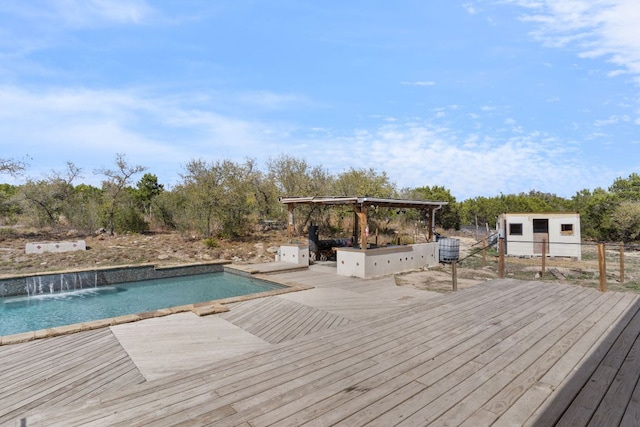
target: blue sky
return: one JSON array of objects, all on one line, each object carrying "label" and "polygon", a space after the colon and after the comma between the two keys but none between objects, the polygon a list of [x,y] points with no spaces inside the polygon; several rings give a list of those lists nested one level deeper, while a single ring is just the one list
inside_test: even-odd
[{"label": "blue sky", "polygon": [[[209,161],[255,159],[261,167],[284,152],[337,174],[352,167],[385,171],[398,188],[443,185],[460,201],[469,198],[540,190],[571,198],[578,190],[609,186],[614,180],[640,170],[640,3],[636,0],[396,0],[309,1],[299,0],[5,0],[0,3],[0,159],[25,160],[29,165],[25,176],[36,178],[64,170],[68,161],[83,169],[81,181],[98,186],[101,178],[93,170],[113,167],[116,153],[125,154],[129,164],[144,166],[169,188],[179,181],[185,164],[194,158]],[[24,179],[3,175],[0,181],[20,184]]]}]

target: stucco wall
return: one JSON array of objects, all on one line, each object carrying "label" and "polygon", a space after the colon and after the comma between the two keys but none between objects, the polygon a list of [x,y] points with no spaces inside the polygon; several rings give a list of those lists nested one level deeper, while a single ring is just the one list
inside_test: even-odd
[{"label": "stucco wall", "polygon": [[351,248],[338,248],[337,253],[337,275],[364,278],[378,277],[421,268],[438,264],[439,255],[437,242],[411,245],[380,248],[363,251]]},{"label": "stucco wall", "polygon": [[290,263],[299,265],[304,266],[304,265],[309,266],[309,245],[299,244],[291,244],[289,245],[281,245],[278,253],[276,257],[276,261]]}]

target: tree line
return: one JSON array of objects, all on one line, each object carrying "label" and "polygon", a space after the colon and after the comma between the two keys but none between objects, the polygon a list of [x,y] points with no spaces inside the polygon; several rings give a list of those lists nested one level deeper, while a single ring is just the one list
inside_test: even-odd
[{"label": "tree line", "polygon": [[[64,169],[39,178],[25,177],[22,185],[0,184],[0,225],[27,224],[34,227],[60,230],[71,229],[90,235],[100,228],[111,234],[129,232],[142,233],[152,229],[176,230],[187,235],[199,238],[232,238],[250,235],[261,223],[284,223],[287,212],[277,197],[320,195],[418,199],[449,202],[436,216],[436,225],[443,229],[458,229],[465,224],[494,227],[498,215],[505,212],[580,212],[583,238],[604,241],[640,241],[640,175],[633,173],[627,178],[617,178],[608,188],[582,189],[569,199],[533,190],[525,193],[473,198],[458,202],[446,187],[437,185],[412,188],[398,188],[385,173],[370,169],[350,169],[334,176],[321,166],[310,165],[304,159],[283,155],[268,160],[264,169],[259,168],[255,160],[250,159],[240,162],[221,160],[210,162],[199,159],[190,160],[183,168],[180,182],[168,189],[144,166],[130,164],[125,155],[116,153],[113,168],[93,170],[103,179],[100,187],[77,183],[83,170],[69,161]],[[353,214],[347,209],[302,206],[296,210],[295,226],[301,234],[311,222],[323,227],[327,234],[348,232]],[[419,212],[386,210],[370,212],[369,217],[373,226],[384,231],[394,222],[416,223],[422,220]],[[28,164],[8,159],[0,159],[0,175],[26,175]]]}]

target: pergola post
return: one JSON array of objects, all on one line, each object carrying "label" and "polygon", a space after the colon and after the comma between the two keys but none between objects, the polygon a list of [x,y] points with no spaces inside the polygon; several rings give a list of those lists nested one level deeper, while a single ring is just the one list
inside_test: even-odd
[{"label": "pergola post", "polygon": [[353,223],[352,236],[354,240],[353,244],[354,245],[358,235],[358,226],[359,220],[356,207],[354,204],[353,211],[354,209],[353,218]]},{"label": "pergola post", "polygon": [[294,203],[286,205],[288,206],[287,231],[287,234],[289,241],[290,244],[292,240],[292,236],[294,221],[294,217],[293,212],[295,207],[295,203]]},{"label": "pergola post", "polygon": [[367,225],[367,220],[366,207],[363,205],[357,206],[359,205],[354,205],[354,210],[357,220],[359,228],[360,234],[360,246],[362,251],[366,251],[367,247],[367,237],[366,233]]}]

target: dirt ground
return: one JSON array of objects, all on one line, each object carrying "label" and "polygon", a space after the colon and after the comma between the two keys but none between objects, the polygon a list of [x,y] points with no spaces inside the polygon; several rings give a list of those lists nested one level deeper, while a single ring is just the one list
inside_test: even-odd
[{"label": "dirt ground", "polygon": [[[567,258],[549,258],[545,260],[544,274],[540,257],[505,257],[505,277],[523,280],[538,280],[596,288],[600,288],[599,264],[596,244],[584,243],[582,249],[582,260]],[[481,249],[476,239],[460,234],[449,236],[460,240],[460,261],[457,266],[457,285],[459,289],[480,284],[486,281],[498,278],[498,260],[496,251],[486,253],[484,267],[482,262]],[[605,256],[605,268],[606,272],[605,289],[609,291],[640,293],[640,251],[625,249],[622,263],[618,244],[608,244]],[[396,275],[396,284],[403,286],[410,286],[435,292],[452,292],[452,272],[450,264],[440,264],[439,266],[420,271],[405,273]]]},{"label": "dirt ground", "polygon": [[[163,266],[218,260],[228,260],[236,264],[250,264],[272,262],[280,244],[286,241],[286,233],[277,229],[270,231],[257,233],[244,241],[217,240],[217,247],[208,247],[203,240],[177,233],[158,233],[121,235],[111,236],[105,233],[87,237],[70,234],[15,233],[11,236],[0,236],[0,277],[48,272],[91,269],[98,267],[147,264]],[[396,283],[401,286],[412,286],[421,289],[443,292],[451,291],[452,287],[451,265],[441,265],[427,270],[415,271],[396,275]],[[25,254],[25,244],[31,242],[71,241],[81,239],[86,241],[87,251],[59,253]],[[458,288],[461,289],[497,277],[491,268],[479,269],[458,268]],[[461,256],[465,256],[475,240],[461,238]]]},{"label": "dirt ground", "polygon": [[[13,275],[88,269],[111,266],[150,264],[163,266],[220,260],[229,260],[235,263],[260,263],[274,261],[278,246],[284,241],[284,236],[279,230],[268,233],[261,233],[243,241],[216,240],[214,247],[207,246],[203,240],[188,236],[183,236],[178,233],[158,233],[121,235],[111,236],[105,233],[87,237],[71,235],[25,233],[10,236],[0,235],[0,277]],[[25,244],[31,242],[75,241],[73,240],[85,240],[87,247],[86,251],[59,253],[25,254]]]},{"label": "dirt ground", "polygon": [[[400,286],[412,286],[419,289],[444,293],[453,291],[453,281],[452,268],[451,264],[441,264],[437,266],[424,270],[398,274],[395,277],[396,283]],[[462,289],[482,283],[488,280],[496,279],[498,277],[496,269],[490,266],[476,268],[478,267],[469,268],[462,265],[456,267],[457,288]],[[472,238],[461,236],[455,236],[460,242],[460,259],[467,257],[471,251],[475,249],[476,240]]]},{"label": "dirt ground", "polygon": [[[217,240],[208,246],[202,239],[177,233],[157,233],[121,235],[111,236],[105,233],[87,237],[68,233],[60,234],[27,232],[23,230],[9,233],[5,231],[0,234],[0,277],[28,274],[90,269],[113,266],[148,264],[164,266],[220,260],[228,260],[236,264],[254,264],[274,261],[279,245],[287,241],[286,232],[282,230],[259,232],[243,240]],[[506,258],[506,277],[524,280],[541,280],[595,287],[599,285],[597,253],[594,246],[585,246],[582,261],[562,259],[549,259],[546,263],[546,275],[541,277],[540,258]],[[494,253],[488,253],[483,267],[480,253],[468,258],[469,253],[477,252],[479,247],[475,238],[463,235],[450,235],[460,241],[460,262],[457,266],[457,287],[462,289],[497,278],[497,258]],[[625,253],[626,267],[624,282],[620,282],[618,266],[619,259],[618,252],[614,247],[607,253],[607,285],[609,290],[640,293],[640,251]],[[441,292],[452,292],[452,273],[450,264],[442,264],[428,269],[398,274],[394,278],[399,286],[412,286],[419,289]],[[59,253],[25,254],[25,243],[79,240],[84,239],[88,247],[86,251]]]}]

